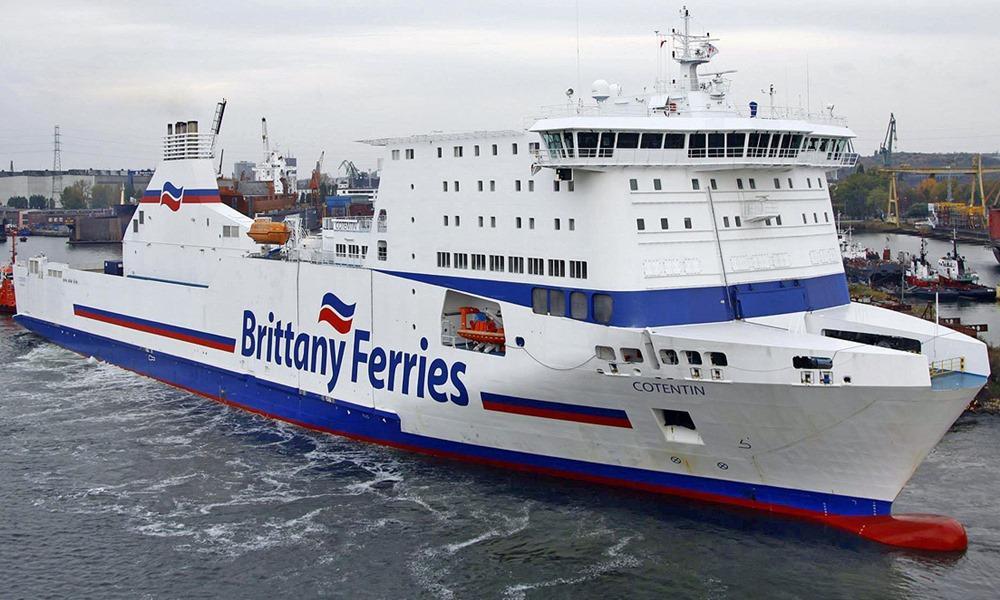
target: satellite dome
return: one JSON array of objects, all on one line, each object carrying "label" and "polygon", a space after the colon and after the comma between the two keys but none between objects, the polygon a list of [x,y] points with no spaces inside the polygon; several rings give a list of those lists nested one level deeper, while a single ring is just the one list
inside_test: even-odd
[{"label": "satellite dome", "polygon": [[592,83],[592,97],[598,102],[602,102],[608,99],[611,94],[611,87],[607,81],[599,78]]}]

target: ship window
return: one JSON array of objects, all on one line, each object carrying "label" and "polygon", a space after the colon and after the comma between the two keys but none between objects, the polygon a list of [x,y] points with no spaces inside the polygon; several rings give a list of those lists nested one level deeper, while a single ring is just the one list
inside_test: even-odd
[{"label": "ship window", "polygon": [[820,189],[823,189],[823,183],[821,178],[817,178],[817,184]]},{"label": "ship window", "polygon": [[629,186],[631,191],[636,191],[638,190],[638,186],[637,179],[634,179],[634,178],[629,180]]},{"label": "ship window", "polygon": [[833,359],[828,357],[804,356],[795,356],[793,359],[793,367],[797,369],[832,369],[833,365]]},{"label": "ship window", "polygon": [[437,252],[437,266],[443,268],[449,268],[451,264],[451,257],[450,253],[446,252]]},{"label": "ship window", "polygon": [[400,151],[397,149],[395,149],[391,151],[391,159],[394,160],[399,160],[400,158]]},{"label": "ship window", "polygon": [[750,189],[756,189],[756,183],[754,178],[749,178],[748,182],[749,184]]},{"label": "ship window", "polygon": [[472,270],[486,270],[486,256],[483,254],[471,254],[471,266]]},{"label": "ship window", "polygon": [[624,347],[620,349],[623,362],[628,363],[638,363],[643,362],[642,352],[637,348],[632,348]]},{"label": "ship window", "polygon": [[613,150],[615,142],[615,132],[605,132],[600,134],[600,146],[599,155],[602,157],[609,157],[613,155]]},{"label": "ship window", "polygon": [[781,144],[783,134],[773,133],[771,136],[770,142],[768,148],[768,157],[774,157],[778,155],[778,149]]},{"label": "ship window", "polygon": [[679,359],[676,351],[671,349],[663,349],[659,351],[659,353],[661,362],[668,365],[675,365],[679,364]]},{"label": "ship window", "polygon": [[735,226],[737,227],[741,227],[741,217],[739,216],[735,216],[734,218]]},{"label": "ship window", "polygon": [[539,151],[540,147],[540,143],[538,142],[529,142],[528,146],[529,148],[529,152],[537,154]]},{"label": "ship window", "polygon": [[824,212],[824,218],[826,223],[829,223],[829,217],[828,212]]},{"label": "ship window", "polygon": [[575,319],[583,320],[587,319],[588,313],[588,306],[587,295],[582,292],[575,291],[570,294],[570,316]]},{"label": "ship window", "polygon": [[377,242],[378,254],[378,260],[383,261],[387,261],[387,242],[384,240],[380,240]]},{"label": "ship window", "polygon": [[812,180],[811,178],[807,178],[807,187],[811,189],[812,187]]},{"label": "ship window", "polygon": [[728,216],[723,216],[723,223],[726,228],[730,227],[730,220]]},{"label": "ship window", "polygon": [[691,180],[692,189],[695,190],[700,190],[700,181],[696,178],[695,178]]},{"label": "ship window", "polygon": [[637,133],[622,132],[617,135],[617,148],[622,149],[634,149],[638,147],[639,141],[639,134]]},{"label": "ship window", "polygon": [[337,257],[346,257],[346,244],[342,243],[335,244],[335,253]]},{"label": "ship window", "polygon": [[528,257],[528,273],[532,275],[544,275],[543,269],[544,263],[543,259],[539,258]]},{"label": "ship window", "polygon": [[409,160],[410,160],[414,159],[415,155],[415,150],[413,149],[406,149],[405,152],[405,158]]},{"label": "ship window", "polygon": [[460,217],[459,215],[455,215],[454,219],[454,223],[456,227],[460,226]]},{"label": "ship window", "polygon": [[594,294],[592,298],[593,308],[593,317],[595,321],[606,324],[611,322],[613,313],[613,299],[610,295],[604,294]]},{"label": "ship window", "polygon": [[490,270],[497,272],[503,272],[505,269],[505,260],[504,256],[500,255],[491,255],[489,261],[490,259]]},{"label": "ship window", "polygon": [[781,187],[779,178],[774,178],[773,180],[775,190],[776,189],[780,189]]},{"label": "ship window", "polygon": [[522,274],[524,271],[524,258],[520,257],[510,256],[508,259],[508,271],[511,273],[515,273]]},{"label": "ship window", "polygon": [[555,316],[566,316],[566,302],[565,293],[561,290],[549,290],[549,299],[548,314]]},{"label": "ship window", "polygon": [[442,184],[442,188],[444,192],[447,192],[448,190],[448,183],[447,181],[443,181]]},{"label": "ship window", "polygon": [[561,229],[561,222],[560,218],[554,218],[554,230],[558,231],[559,230]]},{"label": "ship window", "polygon": [[140,210],[139,213],[139,219],[138,217],[139,224],[144,224],[144,211]]},{"label": "ship window", "polygon": [[613,348],[606,346],[595,346],[595,354],[598,359],[606,361],[612,361],[616,360],[615,352]]},{"label": "ship window", "polygon": [[237,238],[239,235],[239,226],[224,225],[223,230],[222,237],[227,238]]},{"label": "ship window", "polygon": [[636,220],[636,224],[637,230],[642,231],[646,230],[645,229],[645,224],[644,219],[640,218],[639,218],[637,219]]},{"label": "ship window", "polygon": [[513,155],[517,155],[518,151],[518,144],[516,143],[512,143],[512,153]]},{"label": "ship window", "polygon": [[691,158],[702,158],[706,156],[706,134],[702,133],[693,133],[689,135],[688,156]]},{"label": "ship window", "polygon": [[643,133],[641,139],[640,147],[644,149],[662,149],[663,134],[659,133]]},{"label": "ship window", "polygon": [[688,364],[693,365],[702,365],[702,358],[700,353],[696,351],[684,351],[685,357]]},{"label": "ship window", "polygon": [[720,157],[724,156],[725,135],[721,133],[710,133],[708,136],[708,149],[707,153],[708,157]]},{"label": "ship window", "polygon": [[744,133],[727,133],[727,148],[726,153],[728,157],[741,157],[744,155],[745,135]]},{"label": "ship window", "polygon": [[479,192],[483,192],[484,190],[484,184],[483,180],[478,180],[477,183],[477,188]]},{"label": "ship window", "polygon": [[453,253],[454,265],[456,269],[464,269],[468,268],[468,255],[465,253]]},{"label": "ship window", "polygon": [[480,156],[480,146],[478,145],[474,145],[474,156],[476,157]]},{"label": "ship window", "polygon": [[716,179],[712,178],[711,180],[710,178],[710,188],[713,190],[717,190],[717,184]]},{"label": "ship window", "polygon": [[548,314],[548,290],[543,288],[532,288],[532,308],[534,313],[539,314]]},{"label": "ship window", "polygon": [[685,143],[685,134],[679,134],[669,133],[665,135],[664,146],[665,149],[684,149]]},{"label": "ship window", "polygon": [[437,147],[437,156],[438,158],[442,158],[443,154],[443,150],[442,147]]},{"label": "ship window", "polygon": [[462,157],[463,155],[463,150],[464,152],[463,146],[455,146],[454,145],[453,150],[454,157]]},{"label": "ship window", "polygon": [[778,215],[774,218],[776,218],[776,225],[781,226],[782,224],[782,219],[780,215]]},{"label": "ship window", "polygon": [[575,231],[575,220],[574,218],[570,218],[568,222],[568,227],[570,231]]},{"label": "ship window", "polygon": [[737,188],[740,190],[744,189],[744,184],[742,178],[736,178]]},{"label": "ship window", "polygon": [[459,192],[460,191],[459,186],[459,181],[454,181],[454,190],[455,192]]},{"label": "ship window", "polygon": [[491,216],[490,219],[490,224],[491,228],[495,228],[496,226],[496,218],[495,216]]},{"label": "ship window", "polygon": [[802,216],[803,224],[807,224],[808,222],[807,218],[806,213],[802,213]]},{"label": "ship window", "polygon": [[689,216],[684,218],[684,223],[685,229],[691,229],[692,227],[692,220]]},{"label": "ship window", "polygon": [[529,229],[533,230],[535,227],[535,219],[532,217],[530,217],[529,220]]},{"label": "ship window", "polygon": [[816,212],[814,212],[813,215],[814,223],[818,223],[818,217]]},{"label": "ship window", "polygon": [[790,189],[794,189],[792,177],[787,179],[788,187]]},{"label": "ship window", "polygon": [[522,184],[521,180],[515,180],[515,191],[518,192],[522,191]]},{"label": "ship window", "polygon": [[496,144],[492,144],[492,148],[491,148],[493,157],[498,155],[498,145]]},{"label": "ship window", "polygon": [[726,354],[721,352],[709,352],[710,363],[715,366],[728,366],[728,360]]},{"label": "ship window", "polygon": [[670,227],[669,226],[668,218],[661,218],[660,221],[660,225],[662,230],[666,230]]},{"label": "ship window", "polygon": [[767,217],[769,218],[765,218],[765,224],[766,226],[770,226],[771,224],[771,218]]},{"label": "ship window", "polygon": [[484,225],[484,217],[482,216],[478,216],[478,225],[481,229]]},{"label": "ship window", "polygon": [[548,264],[549,272],[549,276],[558,277],[565,277],[565,261],[558,259],[549,259]]},{"label": "ship window", "polygon": [[134,220],[132,221],[133,229],[133,233],[137,233],[139,228],[139,224],[138,220]]},{"label": "ship window", "polygon": [[529,192],[533,192],[534,190],[534,180],[529,180],[528,183],[528,190]]},{"label": "ship window", "polygon": [[554,179],[556,180],[553,180],[553,191],[558,192],[560,189],[560,182],[558,179]]},{"label": "ship window", "polygon": [[517,229],[521,229],[522,227],[522,217],[516,217],[515,220],[515,224]]},{"label": "ship window", "polygon": [[584,132],[582,131],[577,133],[577,140],[581,158],[582,157],[592,157],[596,156],[596,149],[598,145],[598,132]]},{"label": "ship window", "polygon": [[496,184],[495,180],[490,180],[489,183],[490,192],[495,192],[496,190]]},{"label": "ship window", "polygon": [[915,339],[868,333],[849,331],[822,329],[822,335],[830,337],[863,344],[917,353],[921,353],[921,342]]},{"label": "ship window", "polygon": [[587,278],[587,261],[569,261],[570,271],[570,278],[585,279]]}]

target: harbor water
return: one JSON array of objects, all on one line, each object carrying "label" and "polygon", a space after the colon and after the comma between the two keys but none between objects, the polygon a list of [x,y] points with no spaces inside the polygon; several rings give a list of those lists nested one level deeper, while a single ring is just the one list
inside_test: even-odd
[{"label": "harbor water", "polygon": [[[1000,528],[996,514],[1000,480],[995,453],[1000,417],[963,416],[917,471],[895,505],[896,512],[930,512],[954,516],[966,525],[971,545],[964,554],[942,555],[895,550],[819,525],[738,510],[438,460],[304,430],[236,410],[56,347],[3,318],[0,325],[0,564],[4,598],[263,598],[286,597],[416,598],[995,598],[1000,584]],[[22,258],[42,252],[54,259],[93,269],[116,255],[114,247],[67,248],[63,240],[34,238],[20,248]],[[962,250],[991,284],[1000,274],[971,244]],[[995,317],[993,304],[953,309],[970,323]]]}]

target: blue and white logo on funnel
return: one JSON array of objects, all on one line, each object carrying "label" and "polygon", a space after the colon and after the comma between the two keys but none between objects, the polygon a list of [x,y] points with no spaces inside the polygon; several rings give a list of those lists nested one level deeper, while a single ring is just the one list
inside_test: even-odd
[{"label": "blue and white logo on funnel", "polygon": [[160,204],[165,205],[172,211],[178,211],[182,202],[184,194],[184,187],[177,188],[167,180],[163,185],[160,197]]}]

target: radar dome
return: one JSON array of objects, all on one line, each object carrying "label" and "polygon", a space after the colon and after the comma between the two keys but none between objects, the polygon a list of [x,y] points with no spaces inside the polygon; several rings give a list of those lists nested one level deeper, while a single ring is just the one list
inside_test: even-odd
[{"label": "radar dome", "polygon": [[598,102],[602,102],[608,99],[611,94],[611,87],[607,81],[599,78],[592,83],[592,97]]}]

